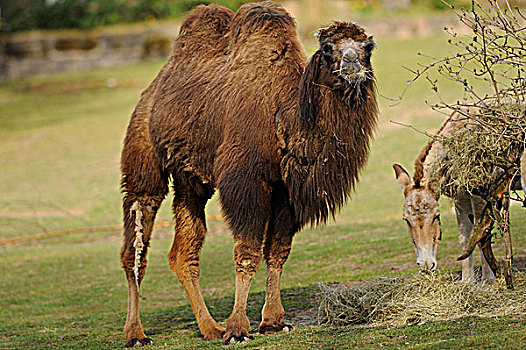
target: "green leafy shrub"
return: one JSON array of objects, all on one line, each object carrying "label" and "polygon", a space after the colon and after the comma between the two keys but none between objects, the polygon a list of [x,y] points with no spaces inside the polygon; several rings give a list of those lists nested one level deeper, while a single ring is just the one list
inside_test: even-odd
[{"label": "green leafy shrub", "polygon": [[74,28],[87,29],[99,26],[127,22],[138,22],[150,19],[156,19],[178,17],[200,4],[208,4],[215,2],[235,10],[248,0],[224,0],[220,1],[206,0],[138,0],[131,1],[123,0],[0,0],[1,18],[1,31],[6,32],[12,32],[37,29],[55,29]]}]

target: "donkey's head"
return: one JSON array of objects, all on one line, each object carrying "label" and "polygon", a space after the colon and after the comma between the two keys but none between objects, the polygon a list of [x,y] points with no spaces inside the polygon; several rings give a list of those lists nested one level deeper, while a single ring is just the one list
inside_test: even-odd
[{"label": "donkey's head", "polygon": [[438,196],[433,190],[426,186],[421,186],[419,181],[413,181],[405,169],[395,163],[393,167],[395,171],[397,181],[403,191],[405,198],[403,212],[403,220],[407,223],[410,237],[414,246],[418,266],[422,272],[434,272],[437,267],[437,255],[440,239],[441,241],[441,229]]}]

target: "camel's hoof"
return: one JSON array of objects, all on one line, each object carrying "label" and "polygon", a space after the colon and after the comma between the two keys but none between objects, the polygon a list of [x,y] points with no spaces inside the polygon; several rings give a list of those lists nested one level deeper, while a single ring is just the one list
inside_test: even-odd
[{"label": "camel's hoof", "polygon": [[134,338],[129,341],[125,343],[125,347],[137,347],[149,345],[153,345],[153,343],[154,343],[152,339],[147,337],[143,339]]},{"label": "camel's hoof", "polygon": [[275,324],[271,325],[264,325],[260,326],[258,332],[261,334],[269,334],[281,332],[290,332],[294,330],[294,327],[290,325],[284,324]]},{"label": "camel's hoof", "polygon": [[205,340],[222,339],[225,333],[226,333],[226,329],[223,327],[218,326],[214,328],[203,333],[203,336]]},{"label": "camel's hoof", "polygon": [[255,339],[254,338],[254,337],[248,334],[243,332],[241,335],[237,336],[230,333],[230,335],[226,334],[224,338],[223,345],[227,345],[239,343],[244,342]]}]

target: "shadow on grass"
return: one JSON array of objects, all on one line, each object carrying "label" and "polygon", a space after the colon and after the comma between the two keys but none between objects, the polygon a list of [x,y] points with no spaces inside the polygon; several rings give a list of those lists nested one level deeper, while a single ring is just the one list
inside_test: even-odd
[{"label": "shadow on grass", "polygon": [[[315,284],[305,287],[300,287],[284,289],[281,292],[282,299],[285,310],[285,318],[287,322],[297,327],[303,327],[317,324],[316,314],[318,305],[317,300],[318,288]],[[189,303],[186,305],[175,307],[169,307],[165,309],[144,314],[143,319],[148,321],[145,323],[153,326],[150,327],[146,326],[145,332],[149,335],[153,336],[158,334],[169,333],[175,330],[185,330],[199,332],[198,326]],[[229,317],[234,304],[234,296],[212,298],[207,300],[207,305],[212,316],[221,324],[223,320]],[[247,304],[247,315],[250,321],[252,331],[256,330],[261,320],[261,310],[264,304],[265,292],[250,294]]]}]

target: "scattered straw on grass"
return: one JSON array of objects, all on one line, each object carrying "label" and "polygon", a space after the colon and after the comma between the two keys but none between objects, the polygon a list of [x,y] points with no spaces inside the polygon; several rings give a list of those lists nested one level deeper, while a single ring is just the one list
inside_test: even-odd
[{"label": "scattered straw on grass", "polygon": [[526,277],[524,273],[516,272],[514,276],[515,280],[515,290],[507,290],[503,277],[494,282],[486,284],[480,283],[474,284],[455,281],[451,275],[440,274],[432,275],[419,275],[408,277],[380,277],[370,282],[354,286],[320,284],[318,319],[318,323],[339,326],[355,324],[368,324],[397,326],[411,324],[422,324],[433,321],[439,321],[455,319],[469,316],[492,317],[521,314],[526,313]]}]

